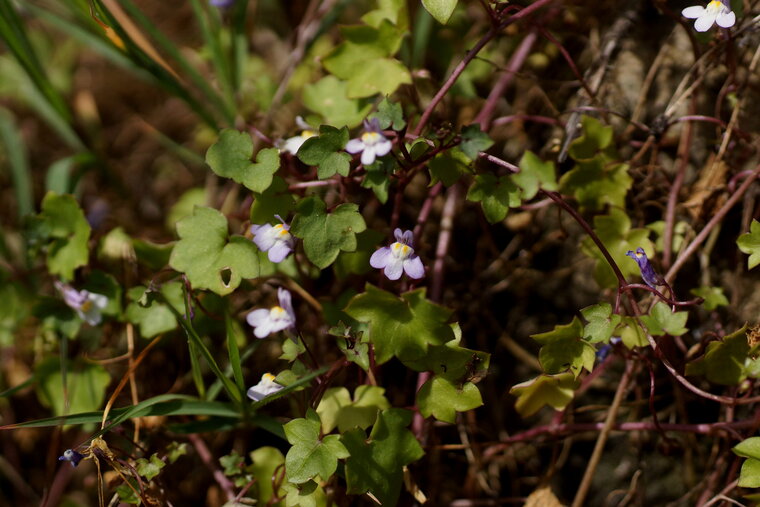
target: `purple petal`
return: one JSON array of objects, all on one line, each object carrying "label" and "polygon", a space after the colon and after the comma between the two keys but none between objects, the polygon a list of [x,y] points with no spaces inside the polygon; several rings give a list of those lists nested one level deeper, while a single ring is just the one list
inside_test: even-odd
[{"label": "purple petal", "polygon": [[295,322],[295,315],[294,310],[292,304],[292,298],[291,293],[287,290],[283,288],[278,288],[278,298],[280,305],[286,312],[290,317],[291,321],[288,327],[292,327]]},{"label": "purple petal", "polygon": [[404,232],[402,229],[398,228],[397,227],[394,231],[394,236],[397,242],[403,242],[403,238]]},{"label": "purple petal", "polygon": [[254,328],[262,325],[269,317],[269,310],[265,309],[257,309],[247,314],[246,319],[247,323]]},{"label": "purple petal", "polygon": [[723,28],[729,28],[734,26],[736,18],[734,13],[730,11],[724,12],[719,13],[716,19],[716,24]]},{"label": "purple petal", "polygon": [[378,269],[382,269],[386,267],[392,257],[392,253],[390,247],[382,247],[373,253],[370,259],[370,265],[374,268]]},{"label": "purple petal", "polygon": [[406,274],[411,278],[418,279],[423,278],[425,273],[425,269],[423,264],[421,260],[418,256],[414,256],[405,260],[403,263],[403,268]]},{"label": "purple petal", "polygon": [[698,18],[705,12],[705,8],[702,6],[692,6],[686,8],[682,10],[682,15],[687,18],[694,19]]},{"label": "purple petal", "polygon": [[274,323],[268,318],[262,322],[259,326],[255,327],[254,334],[257,338],[261,339],[266,337],[270,334],[275,331],[273,329]]},{"label": "purple petal", "polygon": [[365,149],[365,145],[361,139],[355,138],[357,139],[352,139],[347,142],[345,149],[348,153],[355,154],[361,152]]},{"label": "purple petal", "polygon": [[409,230],[408,230],[403,233],[401,242],[410,246],[413,246],[413,231]]},{"label": "purple petal", "polygon": [[391,280],[397,280],[400,278],[403,271],[403,267],[404,261],[395,257],[391,257],[384,270],[384,274]]},{"label": "purple petal", "polygon": [[361,161],[363,165],[367,166],[372,164],[375,160],[376,156],[375,147],[373,146],[367,146],[362,153],[361,157]]},{"label": "purple petal", "polygon": [[270,261],[274,263],[278,263],[282,261],[289,255],[292,250],[289,244],[285,241],[276,242],[276,243],[268,252],[268,257]]},{"label": "purple petal", "polygon": [[379,142],[374,145],[375,152],[377,156],[382,156],[387,155],[390,151],[392,147],[392,143],[389,139],[385,139]]},{"label": "purple petal", "polygon": [[709,11],[707,11],[695,21],[695,29],[699,32],[704,32],[710,29],[715,21],[717,14]]},{"label": "purple petal", "polygon": [[267,251],[274,246],[276,239],[275,235],[271,234],[273,228],[269,223],[264,225],[260,226],[253,239],[254,242],[261,251]]}]

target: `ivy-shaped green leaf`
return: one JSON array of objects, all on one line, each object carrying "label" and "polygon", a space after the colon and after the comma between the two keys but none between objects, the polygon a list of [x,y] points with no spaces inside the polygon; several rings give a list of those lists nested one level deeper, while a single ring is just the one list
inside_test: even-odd
[{"label": "ivy-shaped green leaf", "polygon": [[362,494],[370,491],[383,505],[395,505],[401,490],[403,475],[403,467],[421,458],[424,452],[415,437],[407,428],[412,418],[411,412],[396,407],[381,411],[367,441],[365,431],[360,429],[351,430],[343,434],[342,441],[350,454],[345,466],[345,470],[348,494]]},{"label": "ivy-shaped green leaf", "polygon": [[583,338],[588,340],[589,343],[597,343],[601,342],[608,343],[613,333],[622,320],[620,315],[616,314],[612,314],[612,308],[610,304],[606,303],[599,304],[587,307],[581,310],[581,313],[588,322],[583,331]]},{"label": "ivy-shaped green leaf", "polygon": [[442,345],[429,345],[427,354],[416,360],[405,360],[403,364],[412,369],[418,371],[431,371],[437,376],[445,378],[458,385],[473,380],[482,378],[487,374],[490,362],[490,354],[483,352],[461,347],[456,339]]},{"label": "ivy-shaped green leaf", "polygon": [[461,150],[455,148],[436,155],[428,164],[428,168],[431,178],[431,186],[440,180],[446,186],[450,186],[460,179],[463,175],[471,173],[470,165],[470,161],[467,157]]},{"label": "ivy-shaped green leaf", "polygon": [[346,127],[338,129],[329,125],[322,125],[318,136],[307,139],[299,149],[297,155],[300,160],[308,165],[318,166],[318,179],[326,179],[337,173],[344,177],[349,175],[351,156],[343,150],[349,139],[349,133]]},{"label": "ivy-shaped green leaf", "polygon": [[318,197],[309,197],[301,201],[297,206],[297,213],[292,221],[290,232],[297,237],[303,239],[305,252],[310,261],[322,270],[334,262],[340,251],[354,252],[357,246],[356,234],[366,230],[366,225],[364,219],[358,211],[358,206],[354,204],[341,204],[331,213],[327,214],[325,203]]},{"label": "ivy-shaped green leaf", "polygon": [[425,288],[403,294],[401,298],[368,284],[365,293],[353,297],[344,311],[357,321],[369,323],[369,340],[374,344],[376,364],[383,364],[395,356],[402,361],[415,361],[427,354],[428,344],[441,345],[454,339],[454,334],[447,322],[451,315],[451,311],[425,299]]},{"label": "ivy-shaped green leaf", "polygon": [[250,220],[252,224],[258,224],[271,223],[276,215],[286,218],[295,207],[295,200],[292,194],[289,192],[287,183],[279,176],[275,176],[269,188],[261,193],[255,193],[253,202],[250,211]]},{"label": "ivy-shaped green leaf", "polygon": [[497,178],[494,174],[487,173],[476,176],[474,181],[467,194],[467,200],[475,202],[480,202],[485,216],[489,223],[495,223],[499,222],[505,218],[510,207],[516,207],[521,204],[520,191],[508,176],[504,176]]},{"label": "ivy-shaped green leaf", "polygon": [[417,394],[417,404],[421,414],[425,417],[433,416],[438,420],[451,423],[455,423],[456,412],[462,412],[476,408],[483,404],[480,392],[476,385],[470,382],[458,385],[443,377],[435,375],[420,388]]},{"label": "ivy-shaped green leaf", "polygon": [[351,98],[357,98],[370,97],[377,94],[389,95],[396,91],[403,84],[412,84],[411,76],[408,69],[398,60],[394,58],[379,58],[373,59],[358,67],[348,81],[347,96]]},{"label": "ivy-shaped green leaf", "polygon": [[535,413],[547,404],[557,410],[562,410],[573,400],[574,391],[580,383],[572,373],[567,372],[556,375],[549,375],[543,374],[531,380],[513,386],[509,393],[517,397],[515,407],[520,416],[527,417]]},{"label": "ivy-shaped green leaf", "polygon": [[760,264],[760,222],[753,219],[750,228],[750,232],[744,234],[739,237],[736,242],[739,248],[742,252],[751,255],[748,259],[748,269],[751,269]]},{"label": "ivy-shaped green leaf", "polygon": [[322,487],[315,482],[311,480],[301,484],[294,484],[290,482],[286,482],[281,486],[286,494],[285,503],[285,507],[314,507],[327,505],[327,500],[326,495]]},{"label": "ivy-shaped green leaf", "polygon": [[351,128],[359,125],[371,109],[372,105],[355,99],[348,98],[348,82],[340,80],[331,74],[314,83],[305,85],[302,98],[305,107],[322,116],[326,124],[341,126],[345,125]]},{"label": "ivy-shaped green leaf", "polygon": [[511,176],[513,182],[522,189],[522,200],[530,200],[535,196],[540,188],[549,191],[553,191],[557,189],[557,183],[554,163],[550,161],[544,162],[536,155],[530,151],[526,151],[519,162],[520,172],[516,173]]},{"label": "ivy-shaped green leaf", "polygon": [[176,441],[173,441],[167,446],[166,451],[167,458],[170,464],[174,463],[181,457],[188,454],[189,450],[189,444],[185,442],[180,443]]},{"label": "ivy-shaped green leaf", "polygon": [[[35,375],[37,380],[36,389],[39,400],[44,405],[51,408],[54,415],[59,416],[69,413],[91,412],[101,408],[105,398],[105,391],[111,380],[109,373],[101,365],[79,361],[66,361],[66,380],[67,396],[64,396],[64,384],[61,363],[58,358],[50,358],[39,363],[35,370]],[[64,404],[66,399],[68,403],[68,408]]]},{"label": "ivy-shaped green leaf", "polygon": [[760,487],[760,437],[751,437],[744,440],[732,449],[734,453],[739,456],[747,458],[742,465],[738,483],[738,487],[751,488],[756,488]]},{"label": "ivy-shaped green leaf", "polygon": [[422,3],[426,10],[441,24],[446,24],[450,18],[459,0],[422,0]]},{"label": "ivy-shaped green leaf", "polygon": [[325,68],[333,75],[347,81],[347,97],[352,98],[369,97],[378,93],[390,95],[402,84],[411,84],[411,74],[398,60],[391,58],[398,50],[405,32],[386,19],[381,21],[378,27],[363,25],[342,27],[341,31],[344,41],[329,53],[322,61]]},{"label": "ivy-shaped green leaf", "polygon": [[136,460],[136,469],[138,474],[149,481],[159,475],[161,471],[166,465],[164,461],[160,459],[156,453],[151,455],[150,459],[142,458]]},{"label": "ivy-shaped green leaf", "polygon": [[254,148],[250,134],[231,129],[223,129],[220,133],[218,141],[207,150],[206,157],[206,162],[217,175],[232,179],[237,182],[256,192],[264,192],[271,184],[274,173],[279,169],[280,163],[279,151],[275,148],[266,148],[259,151],[256,158],[256,163],[251,163]]},{"label": "ivy-shaped green leaf", "polygon": [[386,96],[378,105],[377,112],[371,115],[370,118],[377,118],[381,129],[386,129],[391,128],[396,131],[400,131],[406,126],[401,105],[398,103],[390,101]]},{"label": "ivy-shaped green leaf", "polygon": [[598,152],[609,147],[613,137],[613,129],[609,126],[605,126],[598,120],[592,117],[584,115],[581,120],[581,126],[582,134],[570,144],[569,155],[576,161],[594,158]]},{"label": "ivy-shaped green leaf", "polygon": [[330,388],[326,390],[320,403],[316,410],[320,417],[322,424],[322,433],[330,433],[336,426],[341,434],[349,430],[358,427],[362,429],[366,429],[374,424],[379,411],[390,408],[390,404],[384,395],[385,389],[377,386],[361,385],[356,388],[353,398],[345,387]]},{"label": "ivy-shaped green leaf", "polygon": [[286,455],[285,462],[288,481],[297,484],[303,483],[317,476],[325,480],[329,479],[337,468],[337,460],[349,457],[349,453],[338,435],[327,435],[320,438],[321,421],[315,411],[310,410],[305,418],[295,419],[285,424],[283,428],[288,441],[292,446]]},{"label": "ivy-shaped green leaf", "polygon": [[47,243],[47,267],[50,274],[57,275],[66,280],[73,279],[75,268],[86,265],[88,261],[88,244],[91,228],[74,197],[70,195],[58,195],[49,191],[44,198],[41,205],[41,212],[36,218],[35,225],[36,231]]},{"label": "ivy-shaped green leaf", "polygon": [[702,305],[706,310],[711,311],[721,306],[726,306],[730,303],[724,294],[722,287],[715,287],[703,286],[703,287],[692,289],[690,292],[695,295],[704,299]]},{"label": "ivy-shaped green leaf", "polygon": [[621,324],[617,330],[624,345],[630,349],[637,347],[645,347],[649,345],[649,342],[646,334],[636,319],[632,317],[623,317]]},{"label": "ivy-shaped green leaf", "polygon": [[391,178],[389,177],[398,167],[398,163],[394,157],[383,157],[378,159],[372,164],[365,167],[366,172],[361,184],[363,188],[368,188],[372,190],[379,201],[383,204],[387,202]]},{"label": "ivy-shaped green leaf", "polygon": [[472,160],[477,160],[479,152],[484,151],[493,146],[494,142],[486,133],[482,131],[479,124],[473,124],[464,127],[461,132],[461,142],[459,146],[463,153]]},{"label": "ivy-shaped green leaf", "polygon": [[669,306],[662,301],[658,301],[651,310],[650,315],[639,317],[647,328],[651,335],[658,336],[668,334],[674,336],[680,336],[689,330],[684,326],[688,318],[688,312],[672,312]]},{"label": "ivy-shaped green leaf", "polygon": [[722,385],[736,385],[746,379],[745,364],[750,348],[747,338],[746,325],[739,330],[725,337],[721,340],[710,342],[703,357],[687,364],[686,369],[686,375],[705,375],[710,382]]},{"label": "ivy-shaped green leaf", "polygon": [[[622,209],[612,208],[608,215],[601,215],[594,217],[594,230],[603,243],[625,277],[635,276],[640,280],[640,273],[637,263],[625,255],[629,249],[635,251],[639,247],[643,247],[650,259],[654,258],[654,251],[648,238],[650,231],[642,228],[632,229],[630,219]],[[599,249],[590,238],[586,237],[581,243],[581,249],[587,255],[597,260],[594,271],[594,278],[601,287],[610,288],[617,286],[617,279],[612,269]]]},{"label": "ivy-shaped green leaf", "polygon": [[[127,321],[138,326],[142,337],[149,338],[176,329],[178,324],[175,316],[167,305],[152,298],[142,300],[147,288],[143,286],[135,286],[128,290],[127,295],[131,302],[127,307],[125,314]],[[162,285],[160,290],[164,298],[180,313],[184,312],[183,291],[182,284],[178,282],[171,282]]]},{"label": "ivy-shaped green leaf", "polygon": [[180,238],[173,250],[170,259],[170,266],[177,271],[184,272],[195,289],[208,289],[220,295],[230,294],[238,286],[243,278],[253,278],[259,276],[259,267],[257,249],[251,241],[241,236],[228,237],[228,228],[227,221],[223,214],[212,208],[196,207],[192,215],[181,220],[177,225],[177,231]]},{"label": "ivy-shaped green leaf", "polygon": [[628,173],[628,165],[621,163],[611,163],[603,154],[591,159],[579,161],[573,169],[561,177],[559,183],[561,192],[573,195],[580,205],[581,209],[600,210],[607,204],[622,208],[625,203],[625,197],[632,184],[632,179]]},{"label": "ivy-shaped green leaf", "polygon": [[[245,469],[257,480],[253,487],[254,497],[258,501],[257,505],[266,505],[274,497],[273,481],[277,468],[285,462],[285,457],[276,447],[264,446],[249,453],[252,463]],[[279,490],[277,495],[280,496]]]},{"label": "ivy-shaped green leaf", "polygon": [[591,372],[595,361],[595,349],[587,341],[582,339],[584,332],[582,322],[575,316],[570,324],[555,326],[554,330],[545,333],[530,335],[533,339],[543,345],[539,353],[539,360],[545,372],[551,374],[556,374],[569,369],[576,378],[584,368]]}]

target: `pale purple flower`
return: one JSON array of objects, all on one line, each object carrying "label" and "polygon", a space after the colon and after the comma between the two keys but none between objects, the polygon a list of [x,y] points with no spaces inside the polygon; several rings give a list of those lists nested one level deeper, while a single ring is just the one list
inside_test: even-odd
[{"label": "pale purple flower", "polygon": [[643,248],[638,247],[635,253],[630,250],[625,254],[633,259],[638,263],[642,278],[648,286],[654,289],[659,285],[664,285],[664,282],[661,276],[656,273],[649,260]]},{"label": "pale purple flower", "polygon": [[86,290],[78,291],[67,284],[56,281],[55,286],[61,293],[66,304],[75,311],[80,318],[92,326],[97,325],[102,321],[101,311],[107,306],[108,300],[106,296],[100,294],[92,293]]},{"label": "pale purple flower", "polygon": [[84,455],[76,451],[71,449],[67,449],[63,454],[63,455],[58,457],[58,461],[66,461],[71,463],[72,467],[76,467],[83,458],[84,460]]},{"label": "pale purple flower", "polygon": [[235,4],[235,0],[209,0],[210,5],[211,5],[218,8],[228,8]]},{"label": "pale purple flower", "polygon": [[394,235],[397,241],[393,243],[388,247],[383,247],[374,252],[370,259],[370,265],[375,268],[384,270],[384,274],[391,280],[398,280],[404,271],[409,277],[416,279],[422,278],[425,273],[425,269],[420,258],[415,254],[413,246],[413,235],[412,231],[403,231],[399,228],[394,230]]},{"label": "pale purple flower", "polygon": [[392,145],[391,141],[384,137],[380,128],[378,118],[374,118],[370,121],[364,120],[364,125],[365,131],[361,137],[349,140],[345,147],[346,151],[352,154],[361,153],[361,163],[366,166],[373,164],[377,156],[384,156],[390,152]]},{"label": "pale purple flower", "polygon": [[720,0],[711,0],[706,7],[699,5],[688,7],[682,10],[682,15],[687,18],[692,19],[696,19],[694,26],[698,32],[704,32],[710,29],[715,22],[719,27],[727,28],[731,27],[735,24],[736,18],[729,5]]},{"label": "pale purple flower", "polygon": [[279,305],[275,306],[270,309],[258,309],[251,312],[247,315],[246,320],[254,329],[254,335],[259,339],[264,338],[270,334],[283,330],[295,328],[295,314],[292,305],[290,292],[283,288],[279,288],[278,293]]},{"label": "pale purple flower", "polygon": [[275,215],[282,223],[273,226],[268,223],[261,225],[252,225],[250,229],[254,236],[253,240],[260,250],[268,253],[269,260],[274,263],[278,263],[285,259],[293,250],[295,246],[295,239],[289,232],[289,226],[281,219],[279,215]]},{"label": "pale purple flower", "polygon": [[247,394],[248,397],[256,402],[260,401],[266,397],[279,391],[285,387],[275,382],[275,376],[270,373],[266,373],[262,375],[260,382],[248,389]]},{"label": "pale purple flower", "polygon": [[296,123],[302,130],[301,134],[297,136],[291,137],[281,142],[279,146],[281,151],[285,151],[291,153],[292,155],[296,155],[299,149],[307,139],[317,136],[317,132],[308,124],[304,121],[302,117],[298,116],[296,119]]}]

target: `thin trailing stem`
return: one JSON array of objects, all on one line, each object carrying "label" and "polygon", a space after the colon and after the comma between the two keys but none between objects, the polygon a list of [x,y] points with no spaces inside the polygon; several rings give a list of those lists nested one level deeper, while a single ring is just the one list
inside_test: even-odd
[{"label": "thin trailing stem", "polygon": [[505,28],[510,25],[531,14],[537,10],[549,4],[555,0],[537,0],[536,2],[522,9],[497,25],[492,27],[476,44],[471,50],[469,50],[464,58],[454,69],[452,73],[441,88],[435,95],[424,111],[419,121],[412,132],[415,135],[420,135],[424,128],[427,124],[434,110],[455,83],[467,66],[483,48],[490,41]]}]

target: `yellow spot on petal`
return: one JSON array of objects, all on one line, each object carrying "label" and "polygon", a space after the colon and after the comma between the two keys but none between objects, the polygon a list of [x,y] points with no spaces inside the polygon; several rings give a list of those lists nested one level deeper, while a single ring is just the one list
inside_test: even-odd
[{"label": "yellow spot on petal", "polygon": [[262,375],[262,380],[266,380],[270,382],[272,382],[274,381],[276,377],[273,374],[269,373],[264,373],[266,374]]},{"label": "yellow spot on petal", "polygon": [[286,314],[286,312],[282,307],[278,306],[274,306],[270,311],[270,316],[273,318],[278,318]]},{"label": "yellow spot on petal", "polygon": [[361,136],[362,141],[366,144],[373,144],[377,142],[379,140],[380,136],[381,135],[376,132],[366,132]]},{"label": "yellow spot on petal", "polygon": [[86,312],[87,312],[91,309],[93,305],[92,301],[88,300],[81,305],[81,311]]}]

